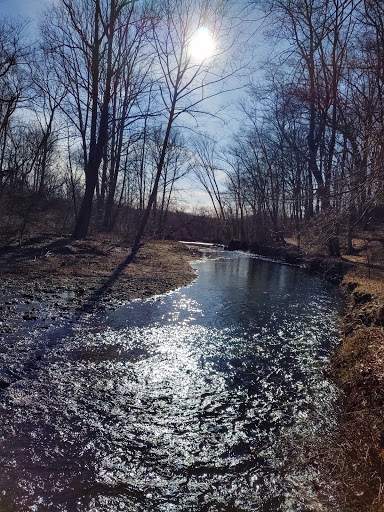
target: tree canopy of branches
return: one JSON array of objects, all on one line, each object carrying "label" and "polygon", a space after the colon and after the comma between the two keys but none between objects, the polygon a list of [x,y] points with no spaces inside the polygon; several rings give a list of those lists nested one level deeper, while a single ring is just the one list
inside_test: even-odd
[{"label": "tree canopy of branches", "polygon": [[225,148],[229,180],[226,195],[229,210],[241,211],[247,225],[246,238],[271,237],[279,240],[282,232],[296,230],[299,238],[302,224],[315,218],[322,227],[325,242],[343,232],[348,235],[349,250],[352,250],[352,232],[357,223],[367,223],[371,209],[383,201],[383,60],[383,4],[375,0],[266,0],[256,2],[259,9],[263,9],[270,25],[267,36],[277,41],[280,52],[264,66],[263,80],[250,87],[249,100],[243,107],[244,115],[247,120],[241,131],[235,138],[230,149]]},{"label": "tree canopy of branches", "polygon": [[[199,125],[201,116],[212,112],[215,97],[228,89],[236,89],[236,75],[229,56],[239,59],[232,41],[243,20],[233,15],[234,4],[220,0],[59,0],[50,6],[40,24],[40,36],[36,44],[26,42],[26,24],[0,19],[0,198],[3,202],[3,219],[9,204],[23,226],[26,218],[18,195],[29,196],[32,206],[50,195],[68,201],[65,214],[57,212],[56,221],[77,238],[84,238],[90,232],[120,229],[130,237],[135,252],[145,232],[161,236],[167,231],[165,225],[169,210],[175,207],[182,178],[193,168],[193,175],[207,195],[224,240],[233,237],[250,240],[272,238],[280,241],[286,231],[300,233],[304,225],[319,221],[324,240],[346,233],[350,251],[355,226],[368,224],[371,210],[383,202],[384,70],[384,9],[380,0],[255,0],[242,4],[242,16],[251,3],[268,19],[268,37],[278,50],[250,81],[248,97],[241,106],[241,128],[224,147],[203,141]],[[193,40],[202,28],[211,32],[214,43],[210,54],[196,57],[193,52]]]}]

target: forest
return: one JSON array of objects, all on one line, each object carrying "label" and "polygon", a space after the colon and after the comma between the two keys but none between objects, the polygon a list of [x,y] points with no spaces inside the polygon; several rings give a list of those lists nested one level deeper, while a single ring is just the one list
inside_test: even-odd
[{"label": "forest", "polygon": [[[258,0],[242,2],[235,7],[225,0],[61,0],[47,7],[32,32],[27,21],[2,17],[0,24],[0,235],[7,243],[40,230],[70,235],[79,240],[91,234],[118,232],[137,246],[143,236],[227,242],[232,239],[250,242],[279,243],[290,235],[300,247],[302,237],[328,247],[337,256],[340,244],[351,253],[356,230],[379,228],[384,216],[383,174],[384,140],[384,6],[380,0]],[[229,143],[217,130],[209,132],[209,117],[220,119],[220,97],[229,98],[237,103],[237,123],[229,124],[231,134]],[[211,39],[204,41],[210,52],[199,56],[192,53],[193,42],[202,26],[209,29]],[[185,182],[205,191],[206,203],[186,206]]]}]

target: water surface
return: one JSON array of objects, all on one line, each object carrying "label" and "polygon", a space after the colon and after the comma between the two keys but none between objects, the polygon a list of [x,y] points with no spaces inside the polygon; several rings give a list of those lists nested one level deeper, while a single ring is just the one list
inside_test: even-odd
[{"label": "water surface", "polygon": [[4,391],[0,404],[2,419],[0,446],[0,510],[5,511],[202,511],[295,511],[316,510],[316,496],[312,488],[322,482],[314,464],[305,464],[308,444],[330,433],[334,422],[336,391],[322,373],[330,351],[338,339],[336,321],[341,299],[336,288],[296,267],[285,266],[244,255],[227,253],[219,259],[195,263],[199,277],[192,285],[167,295],[144,301],[135,301],[107,315],[97,314],[76,322],[70,330],[51,333],[56,342],[31,371]]}]

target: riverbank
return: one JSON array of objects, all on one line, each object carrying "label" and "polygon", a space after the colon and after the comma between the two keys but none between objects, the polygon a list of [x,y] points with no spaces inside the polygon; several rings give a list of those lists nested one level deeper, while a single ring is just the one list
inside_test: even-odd
[{"label": "riverbank", "polygon": [[340,389],[341,397],[340,417],[334,439],[325,446],[316,446],[316,460],[320,460],[323,474],[329,475],[329,492],[336,496],[343,512],[382,512],[384,508],[384,290],[383,240],[382,235],[373,234],[370,239],[366,237],[354,240],[354,255],[344,254],[342,258],[331,258],[324,254],[316,253],[308,247],[300,252],[292,241],[282,248],[257,248],[255,252],[276,258],[286,262],[304,265],[308,270],[336,283],[340,283],[346,298],[346,306],[340,319],[340,328],[342,335],[342,342],[333,355],[328,373]]},{"label": "riverbank", "polygon": [[[254,253],[288,263],[304,265],[310,272],[339,284],[345,293],[346,306],[340,319],[342,342],[332,357],[328,375],[337,385],[341,392],[340,416],[335,436],[326,446],[313,444],[313,457],[320,466],[324,475],[329,475],[327,486],[330,494],[337,496],[342,512],[383,512],[384,508],[384,298],[383,238],[381,233],[354,239],[354,255],[345,254],[340,258],[332,258],[307,246],[300,250],[291,239],[283,247],[267,247],[256,244],[251,249]],[[329,496],[325,496],[321,501],[328,503]]]},{"label": "riverbank", "polygon": [[338,493],[342,498],[345,512],[378,512],[384,510],[384,417],[383,413],[384,399],[384,276],[382,271],[370,272],[371,276],[367,277],[367,268],[354,267],[345,274],[342,285],[346,295],[346,309],[341,321],[343,337],[342,343],[333,356],[330,374],[342,391],[342,408],[336,445],[333,448],[333,478],[337,483]]},{"label": "riverbank", "polygon": [[152,241],[143,246],[130,264],[125,264],[131,248],[121,240],[115,237],[100,236],[83,241],[47,236],[40,236],[12,246],[3,246],[0,251],[0,293],[3,300],[0,309],[0,334],[15,333],[22,323],[26,323],[31,327],[44,327],[51,321],[70,318],[75,312],[102,309],[114,308],[125,302],[139,298],[146,298],[167,292],[190,283],[195,278],[195,272],[187,262],[194,258],[193,252],[178,242]]}]

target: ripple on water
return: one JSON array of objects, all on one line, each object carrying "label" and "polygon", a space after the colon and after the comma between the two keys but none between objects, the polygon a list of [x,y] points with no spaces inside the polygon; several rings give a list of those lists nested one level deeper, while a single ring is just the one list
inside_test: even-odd
[{"label": "ripple on water", "polygon": [[[123,318],[111,315],[108,328],[97,322],[80,323],[43,360],[35,378],[20,380],[8,389],[0,405],[3,421],[0,443],[0,506],[1,510],[158,511],[251,511],[304,510],[310,497],[302,494],[303,483],[319,479],[312,465],[304,476],[289,462],[293,452],[307,439],[315,439],[331,430],[335,390],[320,372],[327,359],[330,336],[337,336],[332,324],[332,297],[320,286],[317,298],[300,305],[290,292],[291,302],[264,315],[236,310],[227,322],[222,321],[224,308],[206,308],[198,299],[199,291],[191,287],[187,296],[185,290],[137,307],[145,311],[153,307],[148,325],[125,311]],[[212,317],[219,318],[219,325],[213,325]],[[250,303],[242,297],[241,305]],[[128,306],[133,314],[136,306]],[[286,298],[284,287],[280,295]]]}]

